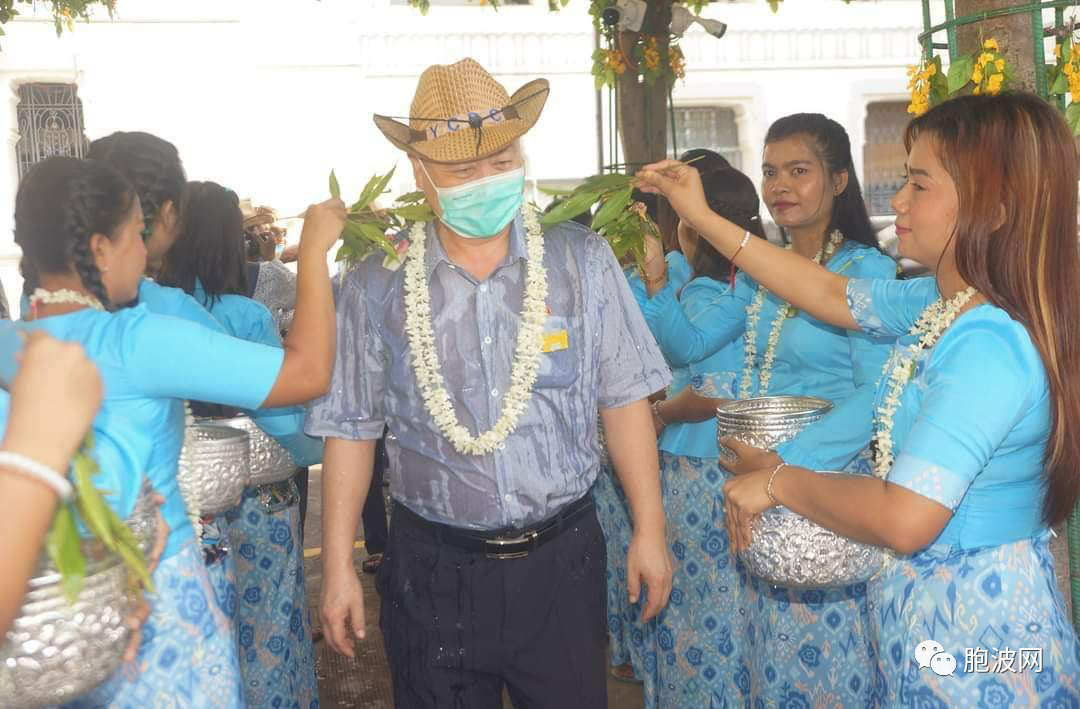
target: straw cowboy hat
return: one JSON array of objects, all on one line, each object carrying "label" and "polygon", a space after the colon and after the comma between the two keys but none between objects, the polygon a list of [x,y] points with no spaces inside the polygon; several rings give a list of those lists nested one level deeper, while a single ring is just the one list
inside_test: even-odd
[{"label": "straw cowboy hat", "polygon": [[256,207],[252,203],[249,197],[240,201],[239,205],[243,216],[243,227],[246,231],[250,227],[273,223],[278,220],[275,213],[272,208],[261,206]]},{"label": "straw cowboy hat", "polygon": [[[452,163],[476,160],[498,153],[532,128],[541,114],[550,90],[547,79],[537,79],[525,84],[512,95],[474,59],[467,58],[454,64],[431,66],[422,73],[408,117],[374,115],[374,121],[381,132],[397,147],[431,162]],[[406,125],[395,118],[409,120]]]}]

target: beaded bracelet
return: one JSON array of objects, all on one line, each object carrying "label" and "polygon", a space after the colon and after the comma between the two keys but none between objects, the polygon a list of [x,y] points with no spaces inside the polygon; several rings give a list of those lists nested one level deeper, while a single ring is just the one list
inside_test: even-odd
[{"label": "beaded bracelet", "polygon": [[49,467],[26,456],[16,453],[0,451],[0,466],[6,467],[16,470],[45,484],[52,488],[63,501],[69,501],[73,495],[73,487],[66,477]]},{"label": "beaded bracelet", "polygon": [[788,463],[782,462],[776,466],[776,467],[771,474],[767,484],[767,495],[774,505],[780,505],[780,504],[773,494],[773,485],[774,479],[779,471],[783,468],[787,466]]},{"label": "beaded bracelet", "polygon": [[751,238],[751,234],[748,230],[744,232],[744,236],[740,243],[739,247],[729,260],[733,265],[736,258],[746,246],[749,242]]}]

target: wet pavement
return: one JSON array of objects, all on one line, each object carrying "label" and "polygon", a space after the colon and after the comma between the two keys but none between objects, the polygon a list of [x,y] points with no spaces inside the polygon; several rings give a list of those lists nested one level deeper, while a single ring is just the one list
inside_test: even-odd
[{"label": "wet pavement", "polygon": [[[378,626],[379,598],[374,588],[374,576],[360,572],[360,566],[366,555],[361,541],[354,553],[354,564],[359,574],[364,591],[366,640],[358,645],[355,659],[349,659],[334,652],[321,640],[316,643],[316,671],[319,683],[320,704],[324,707],[362,707],[366,709],[393,709],[389,671]],[[305,526],[305,569],[308,601],[314,634],[320,630],[317,608],[321,583],[321,564],[318,556],[321,548],[321,470],[313,467],[310,474],[308,515]],[[644,705],[640,685],[622,683],[608,678],[608,709],[639,709]],[[511,707],[510,701],[504,698],[504,707]],[[358,530],[358,541],[362,530]]]}]

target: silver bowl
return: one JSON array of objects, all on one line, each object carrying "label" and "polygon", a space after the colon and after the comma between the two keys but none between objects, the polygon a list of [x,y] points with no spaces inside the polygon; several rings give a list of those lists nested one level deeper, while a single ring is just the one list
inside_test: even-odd
[{"label": "silver bowl", "polygon": [[[750,573],[774,585],[797,588],[820,588],[844,586],[866,581],[880,570],[884,562],[885,554],[882,548],[858,542],[836,534],[783,507],[774,507],[764,512],[753,524],[751,545],[738,554]],[[847,475],[843,473],[829,472],[825,474]]]},{"label": "silver bowl", "polygon": [[247,432],[249,436],[250,481],[249,485],[256,486],[284,481],[293,476],[297,469],[290,453],[272,437],[266,433],[248,416],[239,416],[231,419],[211,420],[214,424],[226,426]]},{"label": "silver bowl", "polygon": [[181,492],[189,507],[196,509],[201,516],[211,516],[221,514],[239,504],[250,475],[248,434],[237,429],[224,426],[197,423],[188,427],[185,433],[185,442],[180,454],[178,481]]},{"label": "silver bowl", "polygon": [[111,553],[95,538],[81,543],[87,564],[83,585],[74,603],[69,602],[62,589],[60,575],[43,552],[35,577],[29,581],[27,595],[0,648],[0,707],[33,707],[67,702],[99,685],[119,668],[129,635],[126,620],[134,608],[135,598],[131,591],[128,571],[118,556]]},{"label": "silver bowl", "polygon": [[[792,396],[774,396],[731,401],[717,408],[717,441],[731,436],[740,442],[760,449],[771,450],[781,443],[793,438],[805,427],[821,419],[833,407],[830,401],[814,397]],[[719,442],[720,456],[732,456],[733,452]]]}]

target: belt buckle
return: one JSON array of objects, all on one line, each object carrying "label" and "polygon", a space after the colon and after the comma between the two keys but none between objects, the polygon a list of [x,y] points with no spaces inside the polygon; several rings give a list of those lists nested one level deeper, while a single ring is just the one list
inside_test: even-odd
[{"label": "belt buckle", "polygon": [[[486,540],[486,545],[493,545],[497,548],[506,546],[531,542],[536,540],[539,535],[537,531],[531,531],[518,537],[506,539],[500,538]],[[509,552],[497,552],[485,551],[486,558],[496,560],[508,560],[526,558],[530,553],[532,549],[527,549],[523,551]]]}]

